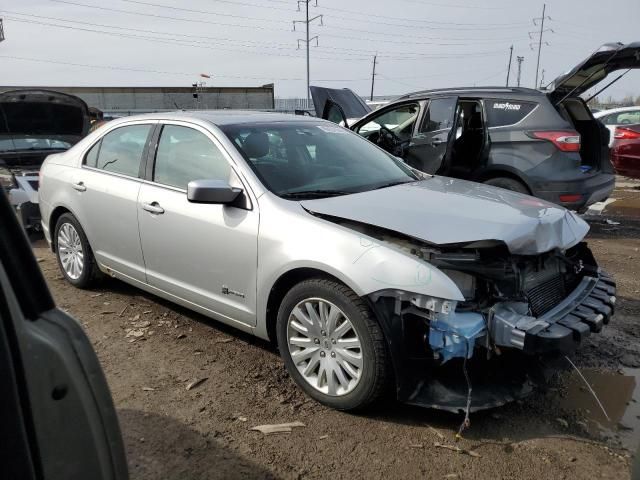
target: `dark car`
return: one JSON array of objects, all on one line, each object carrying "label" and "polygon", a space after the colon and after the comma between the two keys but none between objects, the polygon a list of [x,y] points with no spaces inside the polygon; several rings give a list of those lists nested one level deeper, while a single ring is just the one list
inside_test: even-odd
[{"label": "dark car", "polygon": [[[593,203],[606,199],[614,188],[614,173],[609,157],[608,146],[609,132],[601,123],[595,120],[585,101],[579,96],[604,78],[613,70],[640,67],[640,43],[626,44],[606,44],[570,72],[556,79],[549,90],[542,91],[525,88],[505,87],[455,88],[424,91],[408,94],[373,112],[362,99],[347,89],[311,88],[317,115],[349,127],[417,169],[427,173],[467,179],[530,194],[575,210],[581,210]],[[348,120],[354,118],[360,118],[354,123]]]},{"label": "dark car", "polygon": [[615,129],[613,145],[611,151],[611,159],[615,170],[618,174],[638,179],[640,179],[640,124],[623,127],[619,126]]},{"label": "dark car", "polygon": [[38,204],[39,172],[40,167],[47,156],[67,150],[87,134],[90,126],[89,109],[85,102],[77,97],[59,92],[40,89],[9,90],[0,94],[0,187],[4,189],[24,228],[38,230],[40,226],[40,216]]}]

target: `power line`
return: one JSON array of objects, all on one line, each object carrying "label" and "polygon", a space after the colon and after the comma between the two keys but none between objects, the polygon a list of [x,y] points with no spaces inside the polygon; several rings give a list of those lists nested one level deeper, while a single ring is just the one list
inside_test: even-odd
[{"label": "power line", "polygon": [[[282,43],[259,42],[248,40],[238,40],[221,37],[160,32],[160,31],[117,26],[108,24],[75,21],[58,17],[52,17],[14,12],[4,10],[5,13],[39,19],[51,20],[85,26],[106,28],[132,32],[179,37],[212,40],[234,44],[241,42],[238,46],[279,50],[290,50],[290,45]],[[94,28],[90,29],[41,21],[29,20],[13,17],[5,17],[13,21],[50,27],[75,30],[90,33],[107,35],[142,40],[167,41],[164,43],[186,46],[193,44],[218,45],[214,43],[185,40],[176,38],[154,37],[125,34],[100,30]],[[378,55],[386,58],[390,61],[412,61],[422,59],[453,59],[471,57],[487,57],[499,54],[500,50],[458,53],[454,52],[443,52],[439,54],[434,54],[415,52],[408,52],[402,53],[390,51],[386,51]],[[335,50],[340,51],[341,57],[317,57],[324,60],[368,60],[373,51],[369,50],[335,47],[320,45],[319,49]],[[217,46],[216,50],[247,53],[247,50],[232,49]],[[296,55],[290,55],[274,53],[273,55],[300,58]],[[329,55],[333,52],[325,52]]]},{"label": "power line", "polygon": [[[247,25],[224,23],[198,19],[190,19],[182,17],[155,14],[146,12],[139,12],[128,10],[119,9],[63,0],[49,0],[54,2],[86,7],[106,11],[110,11],[132,15],[157,18],[196,23],[218,25],[242,28],[256,29],[274,31],[283,31],[280,29],[257,25]],[[356,37],[352,36],[324,33],[323,36],[342,39],[371,42],[379,42],[379,38]],[[410,42],[414,45],[441,46],[469,46],[469,43],[461,43],[425,42],[414,41]],[[406,40],[396,40],[384,39],[385,43],[404,45],[408,44]],[[483,43],[474,39],[472,44]],[[496,43],[489,39],[486,43]],[[370,32],[378,35],[378,32]]]},{"label": "power line", "polygon": [[[259,41],[247,40],[249,39],[238,40],[222,37],[215,37],[203,35],[185,34],[176,32],[168,33],[164,31],[152,30],[129,27],[122,27],[118,25],[72,20],[67,18],[55,17],[18,12],[6,10],[0,10],[7,14],[24,16],[32,18],[42,19],[96,27],[155,34],[176,36],[188,38],[193,38],[213,40],[225,42],[234,42],[244,44],[256,44],[261,47],[270,48],[273,46],[283,47],[283,49],[290,49],[290,43],[285,43]],[[341,52],[359,52],[364,56],[369,57],[374,54],[383,57],[387,55],[393,59],[442,58],[477,56],[493,55],[502,51],[498,50],[476,52],[466,52],[462,53],[450,52],[444,52],[435,54],[407,51],[404,47],[401,51],[356,49],[341,46],[339,47],[323,45],[319,45],[318,49],[338,50]]]}]

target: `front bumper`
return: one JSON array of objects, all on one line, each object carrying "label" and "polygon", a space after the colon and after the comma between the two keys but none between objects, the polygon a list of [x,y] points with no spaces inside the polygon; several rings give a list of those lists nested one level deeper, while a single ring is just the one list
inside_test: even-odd
[{"label": "front bumper", "polygon": [[573,351],[593,332],[598,332],[609,322],[614,310],[616,298],[616,285],[613,279],[600,270],[596,275],[583,277],[578,285],[562,302],[546,313],[536,318],[526,315],[527,304],[505,303],[495,305],[489,320],[489,330],[494,344],[503,347],[515,348],[531,355],[554,353],[566,354]]}]

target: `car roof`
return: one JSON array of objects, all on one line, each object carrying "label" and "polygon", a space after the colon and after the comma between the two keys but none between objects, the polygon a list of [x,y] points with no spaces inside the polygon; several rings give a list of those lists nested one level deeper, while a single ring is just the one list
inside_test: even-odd
[{"label": "car roof", "polygon": [[640,106],[629,106],[627,107],[619,107],[611,109],[603,110],[600,111],[594,114],[594,117],[598,118],[612,113],[618,113],[622,112],[640,110]]},{"label": "car roof", "polygon": [[273,112],[242,110],[192,110],[188,111],[178,111],[144,114],[119,118],[117,121],[158,120],[198,120],[207,122],[219,126],[263,122],[283,122],[292,121],[301,122],[308,121],[323,122],[325,121],[315,117],[313,117]]},{"label": "car roof", "polygon": [[513,99],[520,99],[529,98],[533,96],[538,97],[545,94],[538,90],[521,87],[514,87],[487,86],[483,87],[471,87],[449,88],[425,90],[411,93],[404,95],[393,101],[412,99],[429,98],[437,96],[450,96],[448,95],[483,97]]}]

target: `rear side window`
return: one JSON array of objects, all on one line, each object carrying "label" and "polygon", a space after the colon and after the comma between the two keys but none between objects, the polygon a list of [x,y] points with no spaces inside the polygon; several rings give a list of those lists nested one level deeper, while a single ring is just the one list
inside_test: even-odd
[{"label": "rear side window", "polygon": [[108,171],[134,177],[138,177],[142,157],[147,140],[152,127],[151,125],[133,125],[115,129],[103,137],[102,140],[92,147],[87,154],[85,158],[85,165]]},{"label": "rear side window", "polygon": [[226,182],[230,181],[231,167],[221,152],[207,136],[197,130],[187,127],[172,125],[165,125],[162,131],[156,155],[153,180],[158,183],[185,189],[191,180],[222,180]]},{"label": "rear side window", "polygon": [[85,157],[85,165],[89,166],[90,167],[96,168],[97,164],[98,155],[101,143],[102,142],[97,142],[87,153]]},{"label": "rear side window", "polygon": [[490,99],[485,101],[488,126],[493,127],[513,125],[519,122],[535,108],[537,104],[532,102],[526,102],[500,99],[495,101]]}]

